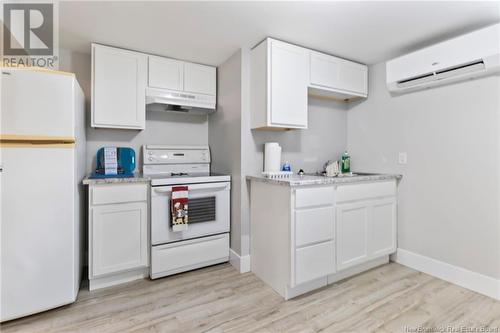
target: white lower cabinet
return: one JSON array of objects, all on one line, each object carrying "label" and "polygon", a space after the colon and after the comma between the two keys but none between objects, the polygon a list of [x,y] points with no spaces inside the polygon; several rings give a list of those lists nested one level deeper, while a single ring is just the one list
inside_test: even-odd
[{"label": "white lower cabinet", "polygon": [[369,250],[372,257],[380,256],[390,254],[396,252],[397,243],[396,241],[397,237],[397,202],[395,197],[387,199],[374,201],[371,203],[370,226]]},{"label": "white lower cabinet", "polygon": [[336,208],[337,264],[337,269],[340,271],[366,262],[375,258],[393,253],[396,249],[396,225],[397,221],[396,208],[396,197],[392,197],[384,199],[378,199],[350,203],[338,204]]},{"label": "white lower cabinet", "polygon": [[322,243],[295,249],[295,285],[300,284],[335,273],[335,249],[333,240]]},{"label": "white lower cabinet", "polygon": [[355,182],[343,185],[321,185],[292,187],[253,179],[251,186],[251,270],[286,300],[387,262],[388,255],[396,251],[396,232],[397,216],[396,179],[388,181],[368,182]]},{"label": "white lower cabinet", "polygon": [[337,267],[340,270],[359,264],[367,260],[369,256],[368,249],[368,236],[369,232],[368,228],[369,208],[365,203],[348,204],[338,205],[336,209],[337,243]]},{"label": "white lower cabinet", "polygon": [[117,204],[94,207],[93,212],[91,228],[92,232],[92,275],[96,277],[101,275],[123,271],[143,266],[147,266],[147,236],[147,203],[143,202],[141,203],[133,203]]},{"label": "white lower cabinet", "polygon": [[[116,284],[147,276],[148,258],[148,217],[147,184],[105,184],[101,185],[90,185],[89,192],[89,283],[91,290]],[[112,194],[117,192],[126,193],[126,196],[116,196]],[[133,203],[127,200],[138,200]]]}]

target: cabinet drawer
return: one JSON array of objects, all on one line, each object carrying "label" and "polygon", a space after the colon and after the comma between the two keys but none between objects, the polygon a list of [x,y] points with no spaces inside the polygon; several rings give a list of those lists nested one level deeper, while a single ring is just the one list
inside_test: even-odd
[{"label": "cabinet drawer", "polygon": [[323,243],[318,244],[298,249],[295,252],[296,261],[295,262],[295,285],[313,280],[331,274],[335,272],[334,249],[334,241],[328,241]]},{"label": "cabinet drawer", "polygon": [[334,199],[334,189],[331,185],[327,187],[322,187],[302,188],[296,189],[295,196],[295,207],[300,208],[316,206],[320,206],[333,205]]},{"label": "cabinet drawer", "polygon": [[147,191],[148,185],[143,183],[144,184],[113,184],[99,185],[91,186],[90,191],[90,201],[92,205],[108,204],[115,203],[134,202],[147,201]]},{"label": "cabinet drawer", "polygon": [[227,261],[229,258],[229,234],[223,234],[221,235],[211,236],[153,247],[151,257],[151,272],[152,278],[157,278],[163,276],[169,275],[219,262]]},{"label": "cabinet drawer", "polygon": [[302,246],[313,243],[316,243],[333,239],[334,231],[334,207],[324,207],[322,208],[300,210],[296,211],[295,216],[296,220],[295,224],[296,246]]},{"label": "cabinet drawer", "polygon": [[377,182],[360,184],[344,185],[338,186],[336,196],[336,203],[348,201],[362,200],[372,198],[381,197],[396,196],[396,183],[395,179],[390,181]]}]

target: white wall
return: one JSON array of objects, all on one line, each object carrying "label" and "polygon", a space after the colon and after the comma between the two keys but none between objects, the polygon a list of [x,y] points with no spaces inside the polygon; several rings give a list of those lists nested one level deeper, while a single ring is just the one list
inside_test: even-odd
[{"label": "white wall", "polygon": [[[348,112],[348,148],[351,153],[353,169],[373,172],[400,173],[404,175],[400,185],[399,206],[398,247],[425,256],[495,278],[500,278],[499,164],[500,77],[492,77],[416,92],[392,98],[385,86],[385,63],[370,67],[369,78],[369,96],[367,100],[352,106]],[[398,152],[408,152],[408,165],[397,165]]]},{"label": "white wall", "polygon": [[253,142],[253,153],[256,154],[258,169],[253,170],[255,174],[262,172],[263,166],[263,157],[264,143],[269,142],[278,142],[282,148],[282,162],[289,161],[294,171],[297,171],[302,168],[306,172],[311,172],[322,171],[324,165],[327,160],[335,160],[340,158],[347,145],[347,108],[345,103],[341,103],[330,100],[309,98],[308,109],[308,130],[274,131],[252,130]]},{"label": "white wall", "polygon": [[211,148],[212,165],[211,168],[213,172],[231,174],[231,238],[230,247],[237,253],[241,253],[241,183],[242,179],[241,174],[241,52],[239,51],[218,67],[217,74],[217,85],[218,89],[217,104],[217,112],[213,114],[209,117],[209,144]]},{"label": "white wall", "polygon": [[175,144],[204,145],[208,144],[208,123],[207,116],[201,116],[156,112],[146,112],[146,129],[142,131],[109,129],[95,129],[90,127],[90,94],[91,72],[91,58],[89,54],[70,52],[66,50],[60,50],[60,69],[64,71],[74,72],[85,93],[87,103],[87,173],[91,172],[95,167],[95,155],[98,149],[103,146],[121,146],[132,147],[136,151],[137,161],[137,170],[139,171],[142,164],[141,151],[141,146],[145,144]]}]

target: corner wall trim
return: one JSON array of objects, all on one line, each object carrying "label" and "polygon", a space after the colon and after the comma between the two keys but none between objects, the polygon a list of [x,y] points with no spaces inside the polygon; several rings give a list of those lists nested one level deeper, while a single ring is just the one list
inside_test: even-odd
[{"label": "corner wall trim", "polygon": [[234,251],[234,250],[230,249],[230,264],[234,267],[241,273],[251,272],[250,271],[250,255],[241,256]]},{"label": "corner wall trim", "polygon": [[391,256],[391,260],[395,262],[430,275],[471,290],[498,300],[500,300],[500,280],[484,275],[456,266],[428,257],[402,249],[398,248],[396,253]]}]

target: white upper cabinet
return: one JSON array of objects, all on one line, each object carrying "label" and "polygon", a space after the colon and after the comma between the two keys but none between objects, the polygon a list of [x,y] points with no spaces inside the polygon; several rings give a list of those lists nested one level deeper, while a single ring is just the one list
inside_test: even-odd
[{"label": "white upper cabinet", "polygon": [[307,88],[304,84],[307,80],[309,73],[308,54],[307,50],[296,46],[272,40],[270,50],[271,54],[270,69],[270,94],[272,97],[270,102],[271,120],[271,124],[281,126],[296,128],[307,128]]},{"label": "white upper cabinet", "polygon": [[187,92],[197,93],[209,95],[216,95],[216,69],[215,67],[184,62],[184,90]]},{"label": "white upper cabinet", "polygon": [[148,85],[149,87],[182,91],[184,87],[184,62],[172,59],[153,56],[149,56],[149,76]]},{"label": "white upper cabinet", "polygon": [[154,56],[149,56],[149,75],[148,86],[152,88],[166,89],[185,92],[216,96],[216,67],[197,64],[166,58]]},{"label": "white upper cabinet", "polygon": [[92,43],[92,79],[91,126],[101,128],[132,129],[145,129],[146,97],[146,87],[190,93],[206,95],[215,101],[216,91],[216,67],[195,64],[173,59],[162,57]]},{"label": "white upper cabinet", "polygon": [[292,128],[303,129],[307,128],[307,87],[309,79],[309,53],[307,49],[271,39],[267,39],[252,50],[251,61],[252,65],[251,82],[251,100],[252,128],[280,128],[285,129]]},{"label": "white upper cabinet", "polygon": [[145,91],[147,80],[147,56],[143,54],[126,50],[104,46],[92,43],[92,84],[91,127],[139,129],[145,129]]},{"label": "white upper cabinet", "polygon": [[368,88],[367,83],[367,66],[343,59],[272,39],[268,38],[253,49],[251,53],[251,129],[306,129],[308,125],[308,95],[315,95],[345,101],[367,97]]},{"label": "white upper cabinet", "polygon": [[339,93],[337,97],[348,99],[354,96],[367,97],[367,66],[343,59],[317,52],[311,52],[310,57],[310,85],[313,87]]}]

